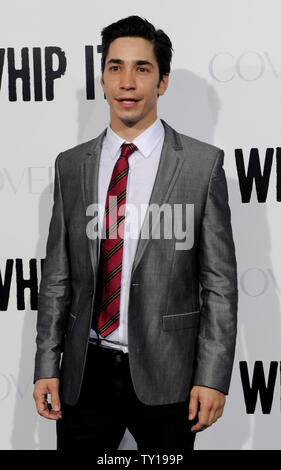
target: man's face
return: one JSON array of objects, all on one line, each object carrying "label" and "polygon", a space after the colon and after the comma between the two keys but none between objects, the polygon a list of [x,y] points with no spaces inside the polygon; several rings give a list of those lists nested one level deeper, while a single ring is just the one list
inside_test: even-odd
[{"label": "man's face", "polygon": [[122,37],[114,40],[110,45],[105,63],[105,68],[101,79],[101,83],[108,102],[110,106],[111,126],[113,129],[117,129],[125,125],[129,127],[135,126],[141,130],[146,128],[153,123],[157,115],[157,97],[164,94],[168,84],[168,76],[165,74],[158,87],[159,79],[159,67],[153,49],[153,44],[148,40],[138,37]]}]

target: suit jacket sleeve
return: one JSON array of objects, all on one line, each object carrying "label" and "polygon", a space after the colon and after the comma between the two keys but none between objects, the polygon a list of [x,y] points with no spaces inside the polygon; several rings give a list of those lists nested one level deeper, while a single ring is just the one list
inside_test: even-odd
[{"label": "suit jacket sleeve", "polygon": [[46,257],[44,262],[38,300],[37,339],[36,337],[37,349],[35,360],[35,366],[34,383],[37,379],[44,378],[59,377],[59,367],[64,337],[66,313],[70,303],[71,297],[69,261],[67,250],[67,233],[65,225],[59,167],[60,155],[56,158],[55,167],[54,202],[46,250]]},{"label": "suit jacket sleeve", "polygon": [[228,393],[234,358],[237,324],[237,303],[238,299],[237,288],[237,273],[234,242],[233,241],[227,186],[223,165],[224,152],[220,150],[215,161],[209,183],[201,231],[199,253],[199,278],[201,286],[201,295],[202,303],[197,347],[196,366],[193,385],[201,385],[217,389],[226,394]]}]

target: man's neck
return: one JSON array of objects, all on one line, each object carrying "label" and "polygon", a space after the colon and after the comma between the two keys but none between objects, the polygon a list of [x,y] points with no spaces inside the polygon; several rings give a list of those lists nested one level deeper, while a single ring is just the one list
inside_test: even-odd
[{"label": "man's neck", "polygon": [[129,127],[122,124],[119,126],[113,125],[110,122],[110,126],[113,131],[119,136],[123,139],[128,142],[132,142],[135,139],[147,129],[154,124],[158,117],[154,117],[156,118],[151,122],[145,126],[138,126],[138,124],[135,126]]}]

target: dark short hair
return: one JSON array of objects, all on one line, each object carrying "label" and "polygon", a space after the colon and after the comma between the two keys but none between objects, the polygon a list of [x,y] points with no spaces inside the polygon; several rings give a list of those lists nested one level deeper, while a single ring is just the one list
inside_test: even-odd
[{"label": "dark short hair", "polygon": [[106,58],[111,42],[120,37],[141,37],[153,43],[155,56],[159,67],[159,84],[163,77],[163,75],[170,74],[170,67],[172,56],[172,52],[173,50],[171,41],[167,35],[160,29],[156,30],[154,26],[145,19],[138,16],[129,16],[109,25],[102,29],[101,35],[102,37],[102,47],[101,70],[104,71]]}]

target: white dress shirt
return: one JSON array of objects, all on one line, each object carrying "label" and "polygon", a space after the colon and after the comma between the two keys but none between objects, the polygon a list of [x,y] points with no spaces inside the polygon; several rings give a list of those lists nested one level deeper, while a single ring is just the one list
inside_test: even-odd
[{"label": "white dress shirt", "polygon": [[[145,214],[145,208],[149,203],[159,163],[164,140],[164,128],[159,118],[132,142],[139,148],[128,158],[129,168],[127,183],[123,252],[120,299],[120,326],[101,341],[102,347],[113,347],[128,352],[128,307],[131,275],[131,271],[136,251],[140,231]],[[120,146],[125,141],[108,126],[106,134],[103,140],[100,162],[98,181],[98,201],[99,205],[98,226],[99,241],[100,241],[103,218],[107,192],[113,169],[121,151]],[[90,341],[94,341],[97,336],[96,332],[91,328]]]}]

